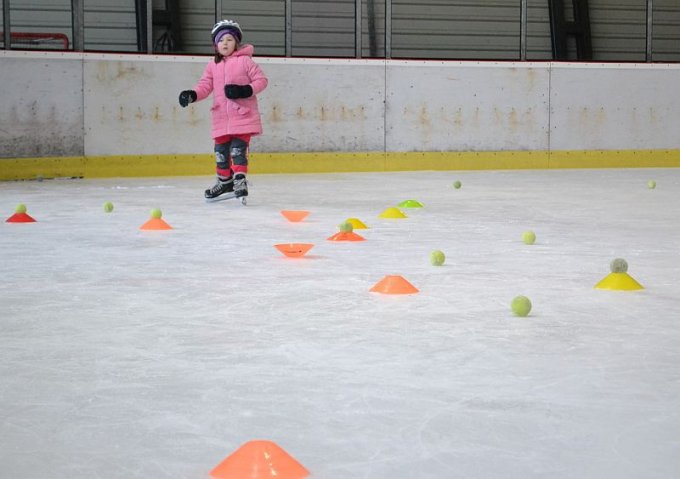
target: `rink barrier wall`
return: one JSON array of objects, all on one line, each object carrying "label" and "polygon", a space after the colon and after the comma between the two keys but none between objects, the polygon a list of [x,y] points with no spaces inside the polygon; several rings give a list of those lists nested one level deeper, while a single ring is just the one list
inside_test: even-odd
[{"label": "rink barrier wall", "polygon": [[[680,82],[680,65],[526,62],[490,62],[257,58],[271,83],[259,98],[265,133],[252,139],[250,171],[254,173],[549,168],[652,167],[680,166],[680,96],[673,93]],[[191,87],[200,76],[209,57],[0,51],[0,82],[3,86],[3,108],[0,112],[0,180],[60,177],[153,176],[212,174],[214,163],[209,129],[210,101],[199,102],[184,109],[177,105],[177,92]]]}]

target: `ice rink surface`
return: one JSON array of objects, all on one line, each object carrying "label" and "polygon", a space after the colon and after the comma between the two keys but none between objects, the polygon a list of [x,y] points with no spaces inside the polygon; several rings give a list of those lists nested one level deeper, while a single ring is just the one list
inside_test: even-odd
[{"label": "ice rink surface", "polygon": [[[680,173],[678,169],[373,173],[309,175],[253,175],[248,207],[233,200],[207,205],[201,196],[211,177],[0,182],[0,210],[7,219],[22,202],[37,224],[0,224],[0,477],[4,479],[205,479],[213,467],[248,440],[273,440],[320,479],[563,478],[678,478],[680,471]],[[646,289],[626,292],[594,289],[616,257],[627,259],[630,273]],[[384,275],[401,275],[421,291],[416,295],[396,296],[368,292]],[[337,243],[325,240],[349,217],[359,218],[371,228],[358,231],[366,242]],[[285,259],[272,245],[286,242],[308,242],[316,245],[303,259]],[[381,211],[408,199],[421,201],[423,209],[403,209],[408,219],[379,219]],[[527,318],[514,317],[509,306],[514,295],[529,296],[534,308]],[[139,231],[155,206],[174,230]],[[283,209],[307,209],[311,213],[302,223],[289,223],[279,212]],[[428,260],[435,248],[446,252],[446,264],[435,268]],[[525,246],[520,237],[525,230],[536,231],[536,244]],[[104,201],[114,202],[114,212],[103,212]]]}]

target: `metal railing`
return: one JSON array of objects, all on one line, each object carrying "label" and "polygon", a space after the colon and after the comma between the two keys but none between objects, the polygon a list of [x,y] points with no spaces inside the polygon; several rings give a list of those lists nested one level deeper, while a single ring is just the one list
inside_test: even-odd
[{"label": "metal railing", "polygon": [[[138,51],[144,53],[153,53],[153,0],[135,0],[135,5],[137,20],[137,39]],[[72,49],[76,51],[84,51],[84,26],[85,9],[84,0],[71,0],[72,34]],[[528,0],[518,0],[520,9],[519,60],[527,60]],[[283,0],[285,5],[284,24],[284,49],[286,57],[291,57],[293,49],[292,39],[293,21],[293,0]],[[384,25],[384,58],[392,58],[392,30],[393,4],[392,0],[383,0],[385,12]],[[356,58],[362,58],[362,4],[364,0],[355,0],[354,47]],[[648,63],[652,61],[653,8],[654,0],[646,0],[646,19],[645,58]],[[11,31],[10,3],[18,0],[1,0],[2,4],[4,49],[11,49],[13,35]],[[214,5],[215,13],[214,17],[216,21],[222,18],[222,0],[215,0]],[[371,17],[371,12],[369,8],[369,22],[375,21],[375,16]]]}]

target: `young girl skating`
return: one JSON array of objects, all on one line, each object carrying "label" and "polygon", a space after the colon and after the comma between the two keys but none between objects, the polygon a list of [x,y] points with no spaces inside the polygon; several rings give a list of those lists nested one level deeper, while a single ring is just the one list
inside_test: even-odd
[{"label": "young girl skating", "polygon": [[243,203],[248,193],[246,178],[248,167],[248,150],[251,137],[263,133],[256,95],[266,88],[268,81],[261,69],[252,59],[254,47],[248,44],[241,44],[243,33],[238,23],[230,20],[221,20],[212,29],[212,39],[215,50],[215,55],[205,68],[202,76],[192,90],[182,91],[179,96],[179,104],[184,107],[191,103],[202,100],[213,94],[212,117],[212,135],[215,144],[216,170],[217,180],[215,185],[205,191],[205,199],[213,200],[234,196],[242,199]]}]

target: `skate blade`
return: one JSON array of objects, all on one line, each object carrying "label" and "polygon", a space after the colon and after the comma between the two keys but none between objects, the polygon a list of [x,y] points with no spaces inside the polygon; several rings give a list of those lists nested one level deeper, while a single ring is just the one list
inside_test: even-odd
[{"label": "skate blade", "polygon": [[213,198],[205,198],[206,203],[213,203],[236,198],[239,198],[241,204],[246,205],[247,203],[247,196],[244,196],[238,197],[233,193],[227,193],[220,196]]}]

